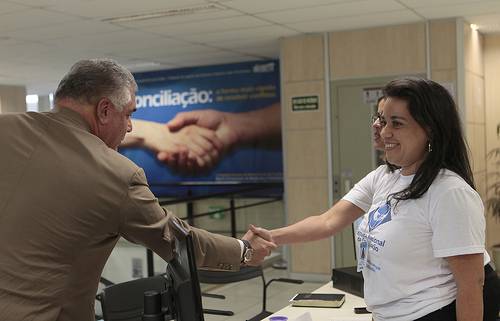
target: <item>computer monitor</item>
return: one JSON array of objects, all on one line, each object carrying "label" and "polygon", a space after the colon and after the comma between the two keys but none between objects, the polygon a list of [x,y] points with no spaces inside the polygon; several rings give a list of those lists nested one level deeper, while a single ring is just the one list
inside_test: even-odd
[{"label": "computer monitor", "polygon": [[170,301],[171,315],[176,321],[204,321],[200,285],[198,278],[193,242],[191,233],[174,219],[171,223],[176,241],[176,253],[175,258],[168,262],[167,269],[167,276],[171,282],[169,292]]}]

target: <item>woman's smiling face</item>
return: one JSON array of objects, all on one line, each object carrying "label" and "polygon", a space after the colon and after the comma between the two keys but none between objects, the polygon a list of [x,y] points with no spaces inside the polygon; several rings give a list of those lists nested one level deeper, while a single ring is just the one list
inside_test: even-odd
[{"label": "woman's smiling face", "polygon": [[404,100],[392,97],[387,97],[384,106],[381,122],[382,127],[381,134],[384,144],[385,155],[388,162],[397,166],[401,167],[403,175],[408,175],[415,174],[427,155],[428,136],[425,130],[416,121],[411,115],[409,110],[408,103]]}]

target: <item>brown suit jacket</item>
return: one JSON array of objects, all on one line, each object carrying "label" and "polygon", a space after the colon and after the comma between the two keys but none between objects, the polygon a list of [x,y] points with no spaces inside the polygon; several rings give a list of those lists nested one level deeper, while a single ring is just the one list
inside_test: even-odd
[{"label": "brown suit jacket", "polygon": [[[65,321],[90,321],[94,319],[93,305],[99,279],[103,266],[120,236],[150,248],[166,260],[171,259],[173,246],[168,221],[179,219],[162,209],[148,187],[144,172],[132,162],[107,146],[97,137],[89,132],[89,127],[80,115],[67,109],[52,113],[0,114],[0,320]],[[206,268],[239,269],[240,246],[236,239],[213,234],[193,228],[198,265]]]}]

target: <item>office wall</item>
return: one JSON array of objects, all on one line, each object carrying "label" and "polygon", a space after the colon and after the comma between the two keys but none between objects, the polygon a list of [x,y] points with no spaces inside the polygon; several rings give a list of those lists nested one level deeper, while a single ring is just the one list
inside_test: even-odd
[{"label": "office wall", "polygon": [[[281,44],[282,96],[283,133],[285,196],[285,208],[288,225],[312,215],[319,214],[328,209],[328,168],[326,124],[325,85],[324,50],[324,40],[322,34],[284,39]],[[290,246],[289,251],[289,268],[292,273],[310,273],[330,275],[331,245],[329,239],[316,242]],[[319,109],[310,111],[292,111],[291,97],[319,95]]]},{"label": "office wall", "polygon": [[483,36],[477,31],[471,29],[468,23],[464,23],[461,27],[463,28],[464,65],[465,97],[465,129],[467,141],[469,145],[473,173],[477,189],[483,199],[486,197],[486,148],[485,115],[484,71],[483,54]]},{"label": "office wall", "polygon": [[26,112],[26,90],[24,86],[20,86],[0,85],[0,113],[11,112]]},{"label": "office wall", "polygon": [[[499,88],[500,80],[500,35],[486,35],[484,38],[484,69],[485,91],[485,112],[486,152],[490,151],[496,148],[500,148],[500,136],[499,132],[500,120],[500,92]],[[496,220],[488,213],[486,221],[487,223],[486,243],[489,248],[493,245],[500,244],[500,220]],[[494,164],[494,160],[488,160],[486,166],[486,171],[488,174],[486,177],[486,185],[491,185],[500,178],[489,173],[500,172],[500,166]]]},{"label": "office wall", "polygon": [[452,84],[453,92],[456,97],[457,71],[457,31],[456,33],[457,24],[456,19],[448,19],[444,20],[435,20],[429,22],[429,53],[430,59],[429,63],[430,69],[430,78],[444,84]]},{"label": "office wall", "polygon": [[347,31],[333,32],[329,34],[330,58],[330,76],[332,80],[377,77],[391,75],[410,75],[426,73],[426,55],[425,24],[421,23],[382,27]]}]

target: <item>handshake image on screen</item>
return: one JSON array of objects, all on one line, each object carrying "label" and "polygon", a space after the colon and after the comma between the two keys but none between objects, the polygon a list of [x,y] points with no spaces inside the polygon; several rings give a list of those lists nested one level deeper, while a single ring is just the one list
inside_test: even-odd
[{"label": "handshake image on screen", "polygon": [[250,145],[260,141],[279,145],[281,141],[281,121],[280,104],[276,103],[263,108],[247,112],[224,112],[211,109],[180,112],[166,124],[147,120],[132,119],[132,131],[127,134],[119,147],[143,147],[156,153],[156,158],[173,170],[185,173],[193,173],[207,171],[213,168],[227,152],[237,147]]}]

